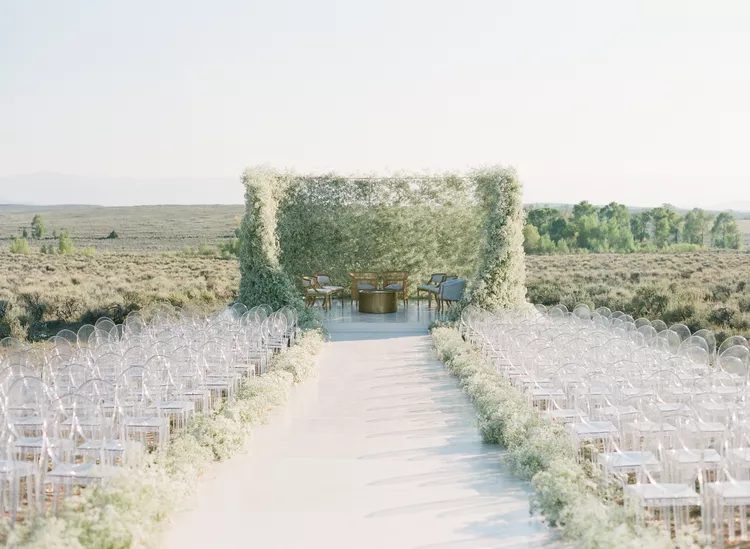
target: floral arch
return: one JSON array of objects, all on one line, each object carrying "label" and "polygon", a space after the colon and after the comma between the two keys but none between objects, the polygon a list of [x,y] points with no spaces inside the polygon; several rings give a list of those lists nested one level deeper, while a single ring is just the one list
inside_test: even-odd
[{"label": "floral arch", "polygon": [[477,169],[465,174],[450,173],[432,176],[346,177],[334,174],[306,175],[277,171],[267,167],[253,167],[246,170],[241,178],[245,187],[246,211],[241,228],[242,239],[240,300],[246,304],[268,303],[275,308],[288,304],[298,305],[302,302],[294,278],[323,271],[342,282],[348,271],[361,269],[408,270],[415,282],[423,281],[433,272],[448,272],[468,278],[471,282],[465,301],[489,310],[519,306],[525,302],[525,273],[522,229],[524,222],[522,187],[514,169],[501,167]]}]

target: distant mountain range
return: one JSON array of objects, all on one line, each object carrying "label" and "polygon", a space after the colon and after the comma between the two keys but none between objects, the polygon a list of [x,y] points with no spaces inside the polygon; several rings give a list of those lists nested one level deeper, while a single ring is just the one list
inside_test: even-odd
[{"label": "distant mountain range", "polygon": [[[80,176],[42,172],[33,174],[0,177],[0,211],[46,210],[52,207],[93,205],[106,206],[119,206],[173,204],[195,205],[202,204],[244,204],[244,190],[238,177],[192,177],[146,178]],[[711,208],[703,208],[712,211],[734,211],[741,217],[750,217],[750,201],[738,201],[719,204]],[[547,206],[562,209],[572,209],[573,204],[549,203],[528,204],[535,207]],[[640,211],[648,208],[630,207],[631,211]],[[689,210],[677,208],[681,213]]]}]

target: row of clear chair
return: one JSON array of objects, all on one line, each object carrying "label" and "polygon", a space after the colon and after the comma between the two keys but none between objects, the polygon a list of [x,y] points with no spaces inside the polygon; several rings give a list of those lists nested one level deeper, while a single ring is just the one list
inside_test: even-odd
[{"label": "row of clear chair", "polygon": [[272,355],[294,344],[299,330],[297,312],[288,306],[277,311],[263,305],[249,309],[240,303],[211,314],[197,314],[159,303],[143,311],[130,313],[122,325],[105,318],[74,331],[64,329],[41,346],[32,346],[8,337],[0,341],[0,511],[15,522],[18,516],[58,511],[60,501],[82,486],[106,480],[117,468],[139,459],[144,452],[161,451],[175,434],[186,429],[195,416],[208,414],[224,400],[233,398],[243,378],[264,372]]},{"label": "row of clear chair", "polygon": [[599,468],[605,480],[622,483],[626,498],[637,501],[651,519],[664,520],[672,529],[685,525],[690,507],[702,507],[704,534],[711,532],[717,546],[722,546],[725,539],[748,539],[746,509],[750,502],[750,410],[749,397],[750,345],[744,337],[732,336],[719,343],[712,332],[703,329],[692,333],[688,326],[634,318],[622,312],[579,305],[570,310],[561,306],[492,314],[469,307],[463,311],[459,328],[465,339],[477,347],[528,401],[528,405],[566,428],[581,460]]}]

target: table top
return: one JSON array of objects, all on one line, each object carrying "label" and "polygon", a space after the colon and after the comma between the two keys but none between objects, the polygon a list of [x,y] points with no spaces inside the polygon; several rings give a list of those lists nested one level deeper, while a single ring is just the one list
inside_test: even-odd
[{"label": "table top", "polygon": [[357,292],[360,293],[369,293],[378,294],[396,293],[397,291],[398,290],[386,289],[362,289]]}]

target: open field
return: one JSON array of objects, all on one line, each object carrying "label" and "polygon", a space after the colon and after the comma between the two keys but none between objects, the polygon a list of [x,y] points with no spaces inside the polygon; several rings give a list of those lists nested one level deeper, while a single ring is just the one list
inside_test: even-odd
[{"label": "open field", "polygon": [[94,256],[74,255],[16,255],[3,251],[0,255],[0,338],[10,335],[38,339],[52,335],[66,324],[95,321],[98,317],[107,316],[118,322],[129,312],[141,308],[155,301],[165,300],[179,306],[206,305],[217,308],[236,298],[239,286],[239,271],[237,261],[163,254],[101,254]]},{"label": "open field", "polygon": [[580,302],[596,307],[603,306],[626,312],[636,317],[660,318],[669,324],[682,322],[694,331],[701,328],[715,330],[718,338],[737,333],[750,336],[750,253],[699,252],[695,253],[646,254],[603,254],[527,256],[527,280],[529,300],[549,305],[562,303],[569,307]]},{"label": "open field", "polygon": [[[0,248],[7,249],[12,239],[20,235],[23,227],[28,228],[35,213],[43,214],[47,227],[47,238],[39,241],[30,239],[32,249],[37,250],[44,244],[54,244],[52,229],[69,231],[75,248],[92,246],[99,251],[122,252],[182,251],[186,246],[196,249],[202,244],[215,247],[233,236],[237,221],[244,213],[244,205],[235,205],[143,206],[121,207],[77,206],[28,206],[0,205]],[[744,236],[745,247],[750,247],[750,219],[739,219],[737,222]],[[115,240],[105,239],[114,229],[120,237]]]},{"label": "open field", "polygon": [[[0,256],[0,335],[30,336],[35,339],[48,335],[65,323],[90,322],[104,315],[119,319],[128,312],[158,300],[165,300],[177,305],[220,305],[236,297],[239,284],[238,261],[198,256],[186,257],[177,254],[141,253],[53,256],[39,255],[23,256],[2,252]],[[740,333],[750,337],[750,253],[703,253],[683,254],[583,254],[527,257],[527,277],[530,299],[536,303],[573,305],[580,302],[622,310],[633,315],[686,323],[691,329],[710,328],[721,334]]]},{"label": "open field", "polygon": [[[74,206],[58,207],[0,206],[0,247],[7,250],[10,240],[20,235],[23,227],[29,228],[35,212],[43,215],[47,226],[47,237],[41,240],[29,240],[33,250],[45,244],[55,244],[52,235],[53,229],[68,231],[76,248],[92,246],[99,251],[123,252],[179,251],[188,246],[196,249],[202,243],[213,247],[233,236],[237,221],[244,213],[244,205],[199,205],[195,206],[146,206],[124,207]],[[106,239],[113,229],[117,232],[119,239]]]},{"label": "open field", "polygon": [[[104,315],[121,318],[123,314],[159,299],[180,305],[225,303],[238,295],[239,271],[237,260],[169,253],[204,244],[214,247],[234,235],[235,217],[243,214],[244,206],[231,206],[151,206],[120,208],[81,206],[37,208],[12,206],[0,206],[0,337],[10,334],[38,339],[67,323],[90,321]],[[710,328],[721,334],[740,333],[750,336],[750,253],[702,252],[698,253],[537,255],[527,257],[527,277],[530,300],[547,304],[584,302],[651,318],[662,318],[668,322],[684,322],[693,329]],[[28,226],[37,211],[45,216],[49,235],[54,229],[70,231],[76,249],[93,246],[101,252],[95,255],[40,255],[37,250],[44,243],[52,244],[53,240],[31,241],[32,256],[9,254],[10,239],[19,233],[20,226]],[[746,237],[750,240],[750,220],[739,220]],[[121,236],[115,240],[104,239],[114,229]]]}]

